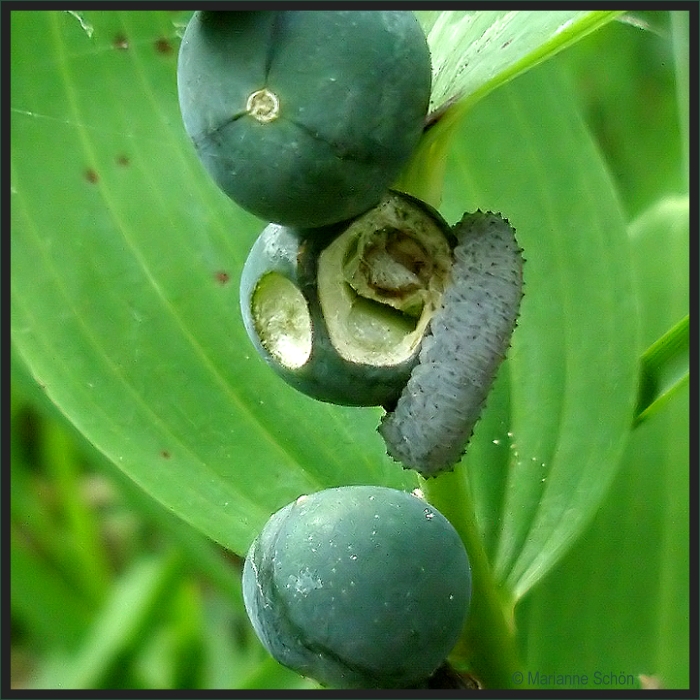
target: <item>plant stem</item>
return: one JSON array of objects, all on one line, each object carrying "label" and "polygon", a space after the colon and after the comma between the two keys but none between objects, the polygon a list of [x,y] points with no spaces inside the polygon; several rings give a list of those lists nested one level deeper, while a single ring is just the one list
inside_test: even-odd
[{"label": "plant stem", "polygon": [[445,171],[451,137],[454,130],[443,129],[443,124],[439,124],[424,134],[414,155],[394,185],[396,189],[406,192],[420,199],[438,209],[441,202]]},{"label": "plant stem", "polygon": [[470,611],[459,642],[454,652],[455,660],[459,663],[464,662],[485,688],[511,688],[513,674],[521,669],[515,636],[511,602],[494,579],[475,520],[467,478],[463,467],[459,466],[453,472],[445,473],[436,478],[422,481],[422,490],[427,500],[434,505],[450,520],[462,539],[468,552],[472,571],[472,599]]}]

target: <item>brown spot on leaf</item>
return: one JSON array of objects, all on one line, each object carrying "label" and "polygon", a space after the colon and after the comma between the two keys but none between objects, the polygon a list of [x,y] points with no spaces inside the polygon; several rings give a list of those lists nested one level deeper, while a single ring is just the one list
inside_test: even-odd
[{"label": "brown spot on leaf", "polygon": [[117,164],[121,166],[126,167],[130,165],[130,161],[127,155],[121,154],[121,155],[117,156],[116,160]]},{"label": "brown spot on leaf", "polygon": [[154,42],[154,46],[157,52],[163,55],[168,55],[173,52],[173,48],[170,42],[167,38],[159,38]]},{"label": "brown spot on leaf", "polygon": [[89,168],[85,170],[84,176],[87,181],[92,184],[96,184],[99,180],[99,175],[93,168]]},{"label": "brown spot on leaf", "polygon": [[230,279],[230,276],[228,272],[222,270],[215,273],[215,278],[221,285],[228,283]]},{"label": "brown spot on leaf", "polygon": [[128,38],[123,34],[117,34],[114,38],[112,44],[113,47],[118,50],[127,50],[129,47]]},{"label": "brown spot on leaf", "polygon": [[162,450],[160,454],[162,458],[167,459],[169,459],[171,456],[170,452],[167,450]]}]

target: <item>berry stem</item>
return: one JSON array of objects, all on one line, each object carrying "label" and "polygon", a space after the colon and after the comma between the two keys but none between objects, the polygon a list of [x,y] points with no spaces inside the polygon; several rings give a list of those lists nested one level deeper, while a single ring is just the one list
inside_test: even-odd
[{"label": "berry stem", "polygon": [[511,688],[513,674],[522,668],[519,659],[512,612],[513,606],[510,596],[495,580],[476,524],[467,477],[463,467],[459,464],[454,471],[444,473],[436,478],[421,480],[421,487],[426,499],[447,517],[460,535],[468,552],[472,571],[472,597],[470,613],[452,657],[457,668],[466,665],[471,673],[481,682],[484,688]]},{"label": "berry stem", "polygon": [[426,202],[437,209],[441,202],[445,171],[450,141],[450,133],[444,134],[435,134],[429,131],[424,133],[414,154],[401,173],[398,180],[394,185],[395,189],[406,192]]},{"label": "berry stem", "polygon": [[421,138],[411,158],[400,174],[393,188],[410,194],[424,201],[434,207],[439,209],[442,199],[445,172],[450,146],[461,118],[466,109],[466,104],[458,108],[447,109],[440,119],[424,130]]}]

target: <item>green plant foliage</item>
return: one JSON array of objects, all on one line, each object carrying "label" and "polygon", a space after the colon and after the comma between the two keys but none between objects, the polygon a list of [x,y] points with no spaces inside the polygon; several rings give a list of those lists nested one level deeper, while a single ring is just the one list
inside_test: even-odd
[{"label": "green plant foliage", "polygon": [[[150,493],[218,541],[243,554],[271,511],[301,494],[321,487],[369,480],[401,487],[409,483],[405,475],[385,468],[365,452],[365,438],[373,433],[376,417],[335,411],[282,389],[251,348],[238,313],[237,278],[261,224],[223,199],[199,168],[181,124],[174,81],[176,46],[167,13],[97,13],[91,38],[69,13],[19,13],[13,16],[16,35],[32,34],[31,56],[14,51],[13,136],[23,155],[13,161],[13,272],[14,338],[37,379],[80,431]],[[32,164],[47,148],[53,152],[51,174],[38,177]],[[121,49],[120,37],[128,37],[128,48]],[[45,56],[34,70],[35,55]],[[44,82],[48,90],[34,92]]]},{"label": "green plant foliage", "polygon": [[637,424],[659,409],[676,391],[687,384],[689,380],[689,317],[687,314],[683,319],[646,350],[641,359],[641,383],[635,415],[635,424]]},{"label": "green plant foliage", "polygon": [[[640,387],[634,422],[639,423],[661,409],[674,393],[688,383],[689,347],[689,269],[687,263],[687,253],[689,245],[689,202],[686,196],[670,196],[660,200],[631,223],[629,231],[634,248],[638,287],[647,297],[647,315],[651,317],[643,337],[645,345],[640,361]],[[656,309],[666,309],[665,314],[659,314]],[[669,304],[669,294],[676,294]]]},{"label": "green plant foliage", "polygon": [[[543,674],[567,673],[587,676],[588,682],[565,684],[590,689],[596,686],[595,673],[617,675],[611,683],[598,683],[598,688],[620,689],[633,687],[628,676],[644,676],[649,687],[683,688],[689,685],[689,496],[688,384],[632,432],[617,476],[599,513],[576,545],[547,580],[523,601],[521,622],[528,652],[524,669]],[[687,274],[688,238],[686,197],[662,200],[629,225],[642,323],[639,352],[661,335],[671,319],[687,312],[689,284]],[[618,642],[622,639],[634,639],[634,644]]]},{"label": "green plant foliage", "polygon": [[[476,445],[467,452],[466,462],[479,520],[487,530],[497,523],[492,555],[497,575],[519,597],[540,578],[590,519],[610,483],[627,436],[636,387],[636,314],[629,248],[624,219],[603,163],[567,94],[570,89],[557,71],[544,67],[493,94],[472,111],[453,147],[445,194],[445,211],[461,206],[507,212],[524,252],[524,297],[507,364],[510,388],[509,415],[500,415],[496,430],[488,417],[476,430]],[[497,140],[484,139],[482,135],[491,128],[501,135]]]},{"label": "green plant foliage", "polygon": [[435,111],[455,102],[474,102],[491,90],[571,44],[613,19],[620,12],[560,11],[551,12],[531,11],[499,11],[418,11],[419,19],[427,35],[436,76],[431,96],[431,109]]},{"label": "green plant foliage", "polygon": [[[422,11],[418,16],[427,34],[435,74],[431,100],[431,112],[441,117],[437,124],[423,139],[420,145],[420,158],[414,158],[414,167],[408,166],[401,179],[410,188],[419,188],[422,198],[436,206],[439,202],[451,133],[469,108],[491,91],[525,71],[539,64],[614,18],[619,12],[561,11],[548,12],[534,11]],[[423,166],[426,160],[432,163],[428,169]]]},{"label": "green plant foliage", "polygon": [[[271,511],[300,494],[326,486],[366,481],[404,487],[412,480],[381,459],[382,445],[373,430],[376,414],[333,411],[281,389],[250,350],[236,308],[235,280],[259,227],[255,220],[225,201],[202,173],[181,126],[174,83],[176,44],[168,14],[99,13],[83,15],[83,25],[72,14],[20,12],[13,15],[15,37],[30,32],[33,41],[13,51],[13,140],[22,146],[22,157],[12,161],[13,227],[22,234],[13,236],[13,336],[34,375],[81,432],[151,494],[218,541],[242,554]],[[39,179],[32,165],[49,148],[55,157]]]},{"label": "green plant foliage", "polygon": [[[618,12],[420,12],[436,67],[432,122],[396,186],[436,207],[450,225],[474,209],[498,211],[512,224],[524,253],[524,298],[511,346],[464,459],[453,473],[424,481],[392,462],[377,431],[381,409],[332,406],[305,397],[281,381],[252,348],[240,317],[238,283],[248,252],[266,224],[234,205],[207,177],[182,126],[176,87],[177,50],[189,11],[12,11],[10,157],[12,378],[13,382],[11,468],[13,676],[44,687],[313,688],[309,682],[270,659],[246,622],[240,587],[241,559],[271,514],[302,494],[342,485],[367,484],[410,490],[418,486],[463,537],[472,565],[472,612],[451,660],[490,688],[518,685],[516,672],[524,672],[530,688],[552,686],[526,672],[581,673],[611,670],[666,687],[688,686],[688,392],[682,384],[688,361],[660,340],[688,314],[688,13],[653,12],[599,29]],[[638,405],[642,371],[660,387]],[[107,482],[119,496],[96,497]],[[634,427],[635,409],[646,418]]]}]

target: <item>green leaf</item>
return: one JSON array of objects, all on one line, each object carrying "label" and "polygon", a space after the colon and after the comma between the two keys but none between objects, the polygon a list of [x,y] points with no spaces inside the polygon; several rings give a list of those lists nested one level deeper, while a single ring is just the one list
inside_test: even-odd
[{"label": "green leaf", "polygon": [[683,319],[646,350],[641,359],[641,380],[635,416],[636,425],[647,418],[661,407],[672,395],[689,381],[689,318],[687,314]]},{"label": "green leaf", "polygon": [[101,541],[95,516],[80,490],[82,465],[74,442],[59,423],[47,420],[43,423],[38,440],[41,453],[40,457],[49,478],[56,490],[56,497],[61,504],[61,519],[66,523],[66,530],[61,533],[63,541],[80,543],[71,553],[67,568],[75,573],[83,595],[94,604],[101,602],[105,595],[111,579],[111,567]]},{"label": "green leaf", "polygon": [[473,103],[495,88],[560,51],[621,14],[617,11],[486,11],[418,11],[417,15],[427,36],[432,56],[434,79],[431,98],[431,113],[459,101]]},{"label": "green leaf", "polygon": [[[564,53],[561,57],[575,80],[577,97],[583,115],[606,160],[617,185],[618,193],[629,219],[642,213],[663,194],[687,190],[687,166],[688,146],[682,140],[679,125],[682,107],[676,97],[676,89],[688,81],[688,76],[674,75],[674,56],[668,36],[671,13],[657,10],[641,13],[641,28],[622,21],[613,22]],[[631,15],[624,15],[621,20],[629,20]],[[682,166],[684,158],[686,165],[684,173]]]},{"label": "green leaf", "polygon": [[[663,198],[638,217],[628,228],[633,245],[637,287],[649,298],[647,316],[644,331],[640,371],[641,377],[635,420],[636,425],[662,407],[678,388],[688,381],[689,347],[689,329],[687,312],[689,305],[689,271],[688,260],[689,238],[689,200],[687,195],[676,195]],[[659,317],[657,310],[667,309],[669,313]],[[676,309],[676,316],[669,315],[672,309]]]},{"label": "green leaf", "polygon": [[436,206],[440,203],[446,161],[450,139],[458,124],[471,107],[493,90],[558,53],[621,14],[617,11],[480,11],[427,11],[417,12],[430,46],[433,66],[433,78],[429,122],[432,126],[425,133],[417,150],[396,186],[413,194]]},{"label": "green leaf", "polygon": [[[595,671],[646,676],[663,689],[688,688],[690,675],[689,620],[690,579],[689,544],[689,397],[687,385],[679,389],[668,402],[633,431],[623,457],[621,468],[603,505],[591,525],[553,573],[523,600],[517,622],[528,651],[524,671],[587,674],[591,680],[586,689],[592,688]],[[688,310],[688,197],[680,196],[662,199],[629,226],[641,319],[641,346],[646,345]]]},{"label": "green leaf", "polygon": [[466,456],[465,467],[480,525],[498,580],[516,601],[557,562],[590,521],[612,481],[628,435],[636,395],[637,343],[637,313],[631,267],[631,250],[622,213],[606,168],[577,112],[571,88],[556,68],[547,64],[493,93],[470,113],[453,144],[445,192],[444,216],[453,221],[464,211],[478,208],[502,213],[515,228],[525,256],[525,294],[507,362],[509,397],[502,395],[508,383],[500,380]]},{"label": "green leaf", "polygon": [[234,206],[212,183],[200,165],[181,125],[175,79],[180,17],[167,12],[83,12],[79,18],[68,12],[12,12],[11,171],[12,247],[12,337],[18,352],[48,396],[92,443],[154,497],[214,539],[242,555],[271,513],[302,493],[345,483],[375,483],[398,487],[410,486],[416,480],[389,462],[375,429],[379,411],[328,407],[303,397],[282,383],[255,353],[244,331],[238,308],[238,277],[248,250],[265,224]]},{"label": "green leaf", "polygon": [[676,77],[676,91],[678,110],[679,127],[681,135],[682,153],[681,166],[684,183],[687,189],[689,182],[689,139],[690,105],[689,50],[690,37],[689,30],[690,13],[683,11],[671,11],[672,43]]},{"label": "green leaf", "polygon": [[[366,482],[407,487],[414,479],[389,463],[374,429],[378,412],[322,406],[284,387],[251,351],[238,316],[236,282],[246,251],[263,225],[223,198],[200,168],[180,124],[174,80],[177,30],[167,13],[82,13],[83,25],[70,13],[13,13],[12,141],[13,340],[27,363],[49,395],[94,444],[151,494],[215,539],[242,554],[271,511],[303,492],[337,484]],[[582,312],[589,300],[563,287],[565,275],[602,277],[608,266],[616,273],[618,222],[606,182],[580,128],[566,126],[577,119],[552,90],[535,89],[525,107],[508,101],[498,120],[512,141],[487,144],[499,154],[518,153],[521,167],[510,169],[508,183],[519,196],[510,201],[489,149],[475,163],[474,180],[485,183],[471,198],[482,206],[500,192],[501,210],[531,237],[529,269],[543,277],[541,290],[533,281],[524,302],[522,339],[528,338],[525,312],[528,306],[534,337],[547,329],[548,342],[538,350],[521,340],[525,362],[510,369],[527,374],[546,357],[553,361],[549,381],[542,387],[530,375],[514,413],[514,425],[528,424],[526,403],[543,401],[549,430],[524,427],[519,445],[551,471],[559,420],[573,420],[571,410],[559,416],[563,367],[559,355],[563,336],[583,341],[587,353],[572,354],[575,390],[589,397],[581,378],[592,347],[584,341],[591,328],[568,318],[609,318],[611,294],[618,294],[617,316],[626,314],[626,273],[617,275],[617,286],[599,285],[592,310]],[[567,528],[539,553],[556,525],[532,512],[540,494],[531,487],[522,493],[533,521],[505,519],[499,538],[501,574],[513,569],[511,584],[545,568],[571,536]],[[588,208],[581,205],[573,221],[565,210],[571,155],[580,152],[578,177],[589,189],[588,206],[606,206],[587,232]],[[486,144],[472,122],[459,154]],[[580,244],[568,264],[562,249],[562,229]],[[450,199],[455,221],[466,207],[466,187]],[[596,235],[611,258],[590,259]],[[547,485],[553,500],[577,479]],[[529,527],[540,533],[517,558]],[[548,119],[541,120],[541,94],[551,102]],[[560,444],[564,460],[577,444],[573,438]],[[551,305],[559,293],[567,300],[567,313]],[[609,372],[625,366],[623,352]],[[621,390],[612,415],[627,398]],[[622,322],[621,346],[631,323]],[[550,168],[543,155],[560,160]],[[518,479],[507,489],[518,493]]]}]

